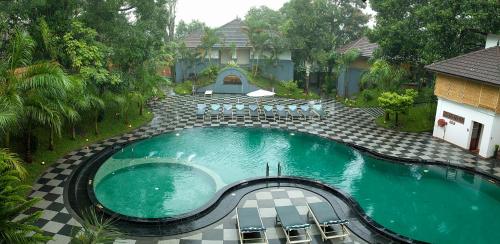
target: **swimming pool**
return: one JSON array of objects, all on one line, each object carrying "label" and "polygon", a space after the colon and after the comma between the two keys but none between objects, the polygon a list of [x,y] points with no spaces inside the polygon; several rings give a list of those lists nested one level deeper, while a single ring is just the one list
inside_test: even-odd
[{"label": "swimming pool", "polygon": [[380,224],[397,233],[416,239],[434,243],[496,243],[500,238],[500,187],[481,177],[459,170],[449,175],[444,167],[396,163],[375,158],[342,144],[316,136],[301,133],[267,129],[222,127],[218,128],[192,129],[162,135],[132,144],[112,156],[99,169],[94,178],[94,191],[99,202],[113,211],[127,216],[149,218],[166,217],[184,214],[197,208],[209,201],[216,191],[226,185],[248,178],[265,175],[265,164],[270,163],[272,174],[276,175],[277,163],[281,161],[283,175],[298,176],[316,179],[336,187],[348,193],[356,199],[367,214]]}]

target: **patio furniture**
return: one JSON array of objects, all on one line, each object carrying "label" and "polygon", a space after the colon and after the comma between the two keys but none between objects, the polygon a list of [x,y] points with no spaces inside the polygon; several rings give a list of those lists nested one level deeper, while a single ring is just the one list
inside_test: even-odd
[{"label": "patio furniture", "polygon": [[274,119],[275,115],[273,111],[273,107],[270,105],[264,105],[263,107],[265,118],[267,121],[270,118]]},{"label": "patio furniture", "polygon": [[205,119],[206,110],[207,106],[206,104],[197,104],[197,108],[196,113],[197,118],[198,118],[202,117],[201,118]]},{"label": "patio furniture", "polygon": [[289,116],[293,119],[292,120],[295,118],[300,118],[301,116],[296,105],[288,105],[288,112]]},{"label": "patio furniture", "polygon": [[210,107],[210,118],[215,117],[218,119],[219,119],[219,116],[221,112],[220,108],[222,107],[218,104],[211,104]]},{"label": "patio furniture", "polygon": [[315,115],[316,115],[321,119],[323,119],[326,115],[326,113],[323,108],[321,104],[316,104],[312,106],[312,110]]},{"label": "patio furniture", "polygon": [[300,106],[301,113],[304,117],[304,119],[311,118],[312,116],[311,109],[309,105],[307,104],[305,104]]},{"label": "patio furniture", "polygon": [[236,118],[243,117],[244,120],[245,116],[244,110],[245,108],[243,104],[238,104],[235,106],[236,110],[235,112]]},{"label": "patio furniture", "polygon": [[258,208],[237,208],[236,211],[237,224],[239,236],[240,244],[242,244],[246,241],[253,243],[262,243],[267,244],[268,242],[266,233],[266,229],[264,226],[260,216]]},{"label": "patio furniture", "polygon": [[257,104],[250,104],[249,107],[249,112],[250,118],[255,118],[256,116],[259,120],[260,118],[260,114]]},{"label": "patio furniture", "polygon": [[276,216],[276,223],[281,225],[286,237],[286,244],[306,243],[311,243],[311,238],[308,232],[310,225],[300,215],[295,206],[283,206],[281,207],[275,207],[277,215]]},{"label": "patio furniture", "polygon": [[233,105],[231,104],[224,104],[223,107],[223,112],[222,114],[224,119],[227,117],[225,116],[233,118]]},{"label": "patio furniture", "polygon": [[213,90],[206,90],[204,94],[204,96],[208,96],[212,97],[213,93]]},{"label": "patio furniture", "polygon": [[315,203],[308,203],[308,216],[312,217],[314,221],[321,233],[322,239],[323,241],[332,239],[337,238],[343,238],[349,235],[349,231],[347,230],[346,225],[349,221],[345,219],[341,219],[337,217],[333,208],[329,203],[325,202],[319,202]]},{"label": "patio furniture", "polygon": [[281,105],[277,105],[275,106],[276,108],[276,112],[279,120],[280,118],[280,121],[283,116],[286,120],[287,118],[287,113],[285,109],[285,106]]}]

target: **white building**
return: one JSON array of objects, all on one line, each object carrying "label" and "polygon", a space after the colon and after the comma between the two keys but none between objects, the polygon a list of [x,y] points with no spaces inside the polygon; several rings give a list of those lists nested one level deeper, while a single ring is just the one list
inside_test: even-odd
[{"label": "white building", "polygon": [[[495,145],[500,145],[500,46],[494,46],[426,66],[427,69],[437,73],[435,89],[435,94],[438,98],[438,102],[433,133],[434,136],[476,153],[483,157],[490,157],[494,155]],[[499,43],[492,41],[488,43]]]}]

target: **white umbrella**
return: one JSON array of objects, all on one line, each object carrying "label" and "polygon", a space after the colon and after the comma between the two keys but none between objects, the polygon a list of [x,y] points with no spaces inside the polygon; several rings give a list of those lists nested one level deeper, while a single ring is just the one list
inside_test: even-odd
[{"label": "white umbrella", "polygon": [[254,91],[247,94],[246,95],[250,97],[264,97],[273,96],[276,94],[273,92],[261,89],[258,90]]}]

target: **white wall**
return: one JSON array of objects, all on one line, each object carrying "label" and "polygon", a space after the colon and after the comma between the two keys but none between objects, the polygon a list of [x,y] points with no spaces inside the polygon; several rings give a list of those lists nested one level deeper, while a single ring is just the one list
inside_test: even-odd
[{"label": "white wall", "polygon": [[236,50],[237,58],[237,63],[242,65],[246,65],[250,63],[250,49],[238,49]]},{"label": "white wall", "polygon": [[[500,115],[496,114],[492,111],[487,110],[480,108],[473,107],[469,105],[461,104],[442,98],[438,98],[438,103],[434,126],[433,136],[440,138],[466,149],[469,149],[472,131],[473,121],[483,124],[483,128],[479,144],[479,155],[483,157],[489,157],[493,155],[494,148],[495,144],[500,144]],[[443,117],[443,110],[465,118],[464,125]],[[439,127],[436,122],[440,119],[445,119],[449,124],[444,128]]]},{"label": "white wall", "polygon": [[492,46],[497,46],[497,45],[500,40],[500,35],[490,34],[488,34],[486,39],[485,48],[494,47]]},{"label": "white wall", "polygon": [[[291,51],[284,51],[278,55],[279,60],[292,60],[291,57]],[[265,52],[262,52],[262,56],[261,59],[265,58],[266,57],[270,57],[271,55],[271,53],[267,51],[263,51]],[[257,53],[255,56],[256,59],[260,57],[259,56]]]}]

